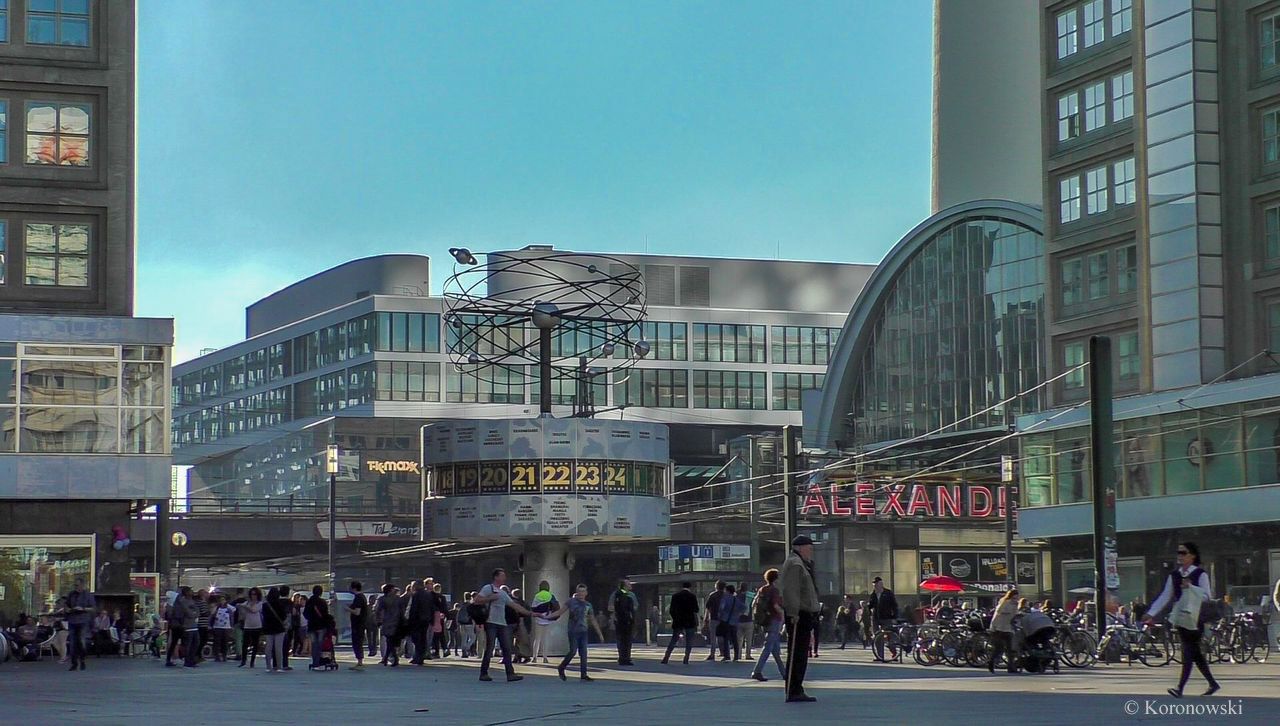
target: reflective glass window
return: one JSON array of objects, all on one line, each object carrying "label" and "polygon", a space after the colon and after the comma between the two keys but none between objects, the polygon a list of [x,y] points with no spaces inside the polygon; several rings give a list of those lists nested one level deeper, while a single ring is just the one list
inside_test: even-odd
[{"label": "reflective glass window", "polygon": [[57,45],[77,47],[88,47],[90,43],[90,0],[28,0],[27,11],[27,43],[37,45]]},{"label": "reflective glass window", "polygon": [[1113,199],[1116,205],[1122,205],[1133,204],[1136,200],[1135,161],[1133,157],[1112,164]]},{"label": "reflective glass window", "polygon": [[1076,8],[1072,8],[1056,15],[1057,55],[1058,59],[1064,59],[1076,53],[1078,49],[1078,16]]},{"label": "reflective glass window", "polygon": [[1085,48],[1101,43],[1106,39],[1105,32],[1106,18],[1104,0],[1091,0],[1082,6],[1084,22],[1083,33],[1083,44]]},{"label": "reflective glass window", "polygon": [[1280,160],[1280,108],[1271,108],[1262,113],[1262,154],[1264,163],[1273,163]]},{"label": "reflective glass window", "polygon": [[1061,298],[1061,303],[1064,308],[1068,308],[1083,302],[1083,261],[1080,257],[1064,260],[1061,266],[1061,278],[1060,282]]},{"label": "reflective glass window", "polygon": [[[8,150],[7,122],[8,116],[8,102],[0,98],[0,163],[5,163],[8,161],[7,156]],[[0,9],[0,16],[4,12]],[[0,23],[2,23],[2,18],[0,18]],[[1,41],[3,36],[0,36]]]},{"label": "reflective glass window", "polygon": [[1079,96],[1077,92],[1074,91],[1058,98],[1058,141],[1064,141],[1078,137],[1081,132],[1081,126]]},{"label": "reflective glass window", "polygon": [[1089,132],[1102,127],[1107,123],[1106,111],[1108,98],[1105,80],[1085,87],[1084,92],[1085,106],[1085,131]]},{"label": "reflective glass window", "polygon": [[1280,350],[1280,301],[1272,302],[1267,305],[1267,339],[1269,342],[1269,350],[1276,351]]},{"label": "reflective glass window", "polygon": [[675,369],[634,368],[614,373],[614,405],[668,408],[688,408],[689,401],[688,371]]},{"label": "reflective glass window", "polygon": [[1280,13],[1274,13],[1261,18],[1260,22],[1259,45],[1259,53],[1260,67],[1265,71],[1277,67],[1280,45]]},{"label": "reflective glass window", "polygon": [[1280,266],[1280,206],[1269,206],[1263,210],[1263,234],[1264,242],[1263,249],[1265,265],[1270,268]]},{"label": "reflective glass window", "polygon": [[34,101],[26,103],[26,163],[31,165],[88,166],[91,161],[90,137],[92,108],[88,103],[61,103],[49,101]]},{"label": "reflective glass window", "polygon": [[1086,172],[1086,208],[1088,214],[1098,214],[1106,211],[1108,207],[1108,196],[1107,167],[1103,166]]},{"label": "reflective glass window", "polygon": [[9,16],[8,0],[0,0],[0,44],[8,43]]},{"label": "reflective glass window", "polygon": [[1087,266],[1088,278],[1087,283],[1089,300],[1098,300],[1108,297],[1110,290],[1109,281],[1108,260],[1109,254],[1105,251],[1087,255]]},{"label": "reflective glass window", "polygon": [[1081,198],[1080,180],[1078,176],[1073,175],[1059,180],[1060,222],[1065,223],[1078,220],[1081,214]]},{"label": "reflective glass window", "polygon": [[1116,292],[1121,295],[1133,293],[1137,290],[1137,249],[1136,244],[1130,244],[1121,247],[1115,251],[1116,263],[1116,279],[1117,283]]},{"label": "reflective glass window", "polygon": [[1132,117],[1134,105],[1133,71],[1127,71],[1112,77],[1111,81],[1112,97],[1112,122],[1119,121]]},{"label": "reflective glass window", "polygon": [[1131,30],[1132,26],[1132,0],[1111,0],[1111,27],[1110,31],[1112,36],[1118,36]]},{"label": "reflective glass window", "polygon": [[24,284],[36,286],[87,287],[89,283],[90,235],[90,225],[77,224],[27,223],[25,227],[24,250]]}]

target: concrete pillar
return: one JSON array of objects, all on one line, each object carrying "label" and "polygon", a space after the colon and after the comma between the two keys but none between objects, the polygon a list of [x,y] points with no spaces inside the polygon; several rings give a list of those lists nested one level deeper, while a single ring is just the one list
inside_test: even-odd
[{"label": "concrete pillar", "polygon": [[[525,576],[525,600],[531,603],[540,581],[545,580],[550,584],[550,590],[562,605],[572,596],[574,584],[570,582],[570,572],[566,564],[568,542],[539,540],[526,542],[524,546]],[[551,624],[542,652],[554,659],[568,651],[567,614]]]}]

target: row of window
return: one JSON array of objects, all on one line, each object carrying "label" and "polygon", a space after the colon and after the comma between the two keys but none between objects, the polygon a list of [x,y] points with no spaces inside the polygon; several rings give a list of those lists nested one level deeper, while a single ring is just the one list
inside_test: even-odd
[{"label": "row of window", "polygon": [[[31,45],[43,45],[77,47],[89,47],[91,34],[91,0],[26,0],[25,43]],[[19,7],[17,1],[12,8],[9,0],[0,0],[0,44],[10,43],[10,18],[13,11]]]},{"label": "row of window", "polygon": [[[91,130],[92,104],[84,102],[57,102],[45,100],[33,100],[21,105],[25,125],[20,134],[24,163],[30,165],[87,167],[91,165]],[[9,120],[10,99],[0,98],[0,163],[8,163],[10,151]]]},{"label": "row of window", "polygon": [[1111,162],[1063,177],[1059,179],[1059,221],[1064,224],[1079,220],[1084,216],[1101,214],[1113,207],[1121,207],[1133,204],[1136,200],[1135,159],[1131,158]]},{"label": "row of window", "polygon": [[1132,117],[1134,112],[1133,71],[1126,71],[1106,79],[1102,79],[1072,90],[1058,98],[1058,142],[1065,142]]},{"label": "row of window", "polygon": [[1130,243],[1116,248],[1096,251],[1059,259],[1058,289],[1061,316],[1068,316],[1112,306],[1119,303],[1130,302],[1135,298],[1137,287],[1137,245]]},{"label": "row of window", "polygon": [[[194,405],[206,399],[229,395],[375,352],[440,353],[440,315],[433,313],[380,312],[345,321],[181,376],[174,383],[174,405]],[[696,361],[765,363],[766,339],[765,326],[693,323],[692,358]],[[840,329],[800,326],[772,326],[772,362],[826,366],[838,339]],[[520,347],[524,337],[522,328],[499,326],[481,327],[479,321],[448,328],[450,347],[468,346],[491,355],[503,346],[508,350]],[[650,343],[649,360],[687,360],[689,353],[687,322],[644,322],[638,332]],[[599,351],[606,339],[602,332],[585,327],[560,330],[553,338],[553,356],[566,357],[585,351]],[[615,358],[633,354],[624,346],[617,347]],[[0,253],[3,249],[3,233],[0,225]]]},{"label": "row of window", "polygon": [[1117,38],[1130,32],[1132,28],[1132,0],[1087,0],[1059,12],[1056,16],[1057,59],[1063,60],[1067,59],[1079,52],[1101,44],[1112,38]]},{"label": "row of window", "polygon": [[[65,224],[46,222],[26,222],[12,226],[21,234],[20,240],[15,240],[22,259],[21,280],[24,285],[44,287],[88,287],[90,283],[90,258],[92,246],[92,226],[88,224]],[[10,261],[9,222],[0,218],[0,284],[10,283],[9,265]]]},{"label": "row of window", "polygon": [[[1139,334],[1134,330],[1113,335],[1113,384],[1116,389],[1136,388],[1141,372],[1141,361],[1139,343]],[[1085,395],[1086,379],[1086,370],[1082,366],[1086,361],[1088,340],[1070,341],[1062,346],[1063,371],[1071,371],[1063,379],[1062,389],[1066,398],[1078,398]]]}]

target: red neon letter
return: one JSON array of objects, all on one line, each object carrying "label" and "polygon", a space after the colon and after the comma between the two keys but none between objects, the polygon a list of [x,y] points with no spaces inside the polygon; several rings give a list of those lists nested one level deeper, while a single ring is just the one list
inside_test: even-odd
[{"label": "red neon letter", "polygon": [[905,485],[898,484],[890,486],[887,492],[887,501],[881,513],[889,513],[892,509],[898,516],[903,517],[907,516],[900,501],[900,496],[904,493]]},{"label": "red neon letter", "polygon": [[833,482],[830,487],[831,493],[831,513],[835,516],[850,516],[853,512],[852,508],[848,506],[847,501],[842,495],[838,493],[840,486]]},{"label": "red neon letter", "polygon": [[917,510],[922,509],[930,516],[934,515],[934,510],[932,502],[929,498],[927,493],[926,486],[921,484],[914,484],[912,488],[910,503],[908,506],[908,514],[914,516],[917,514]]},{"label": "red neon letter", "polygon": [[875,516],[875,509],[874,498],[871,496],[864,496],[864,494],[871,494],[875,489],[874,484],[863,482],[855,484],[855,507],[857,516]]},{"label": "red neon letter", "polygon": [[938,506],[937,510],[939,516],[960,517],[961,504],[962,500],[959,486],[937,486],[938,500]]},{"label": "red neon letter", "polygon": [[822,494],[821,488],[815,485],[811,485],[801,508],[801,515],[808,515],[810,508],[817,508],[822,515],[829,515],[830,513],[826,500]]},{"label": "red neon letter", "polygon": [[[968,496],[969,514],[972,517],[979,518],[991,516],[993,508],[992,505],[992,498],[990,490],[984,486],[974,485],[969,488]],[[977,502],[979,498],[977,495],[981,495],[983,502],[980,508]]]}]

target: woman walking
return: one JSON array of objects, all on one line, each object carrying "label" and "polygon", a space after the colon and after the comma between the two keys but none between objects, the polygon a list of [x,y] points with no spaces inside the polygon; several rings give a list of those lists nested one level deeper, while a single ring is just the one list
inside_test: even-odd
[{"label": "woman walking", "polygon": [[[1202,695],[1209,696],[1220,690],[1220,684],[1214,679],[1201,648],[1202,622],[1198,621],[1200,605],[1213,598],[1211,578],[1202,568],[1199,550],[1195,543],[1185,542],[1177,547],[1178,567],[1170,574],[1160,595],[1147,612],[1144,621],[1149,622],[1173,602],[1174,606],[1173,624],[1177,629],[1182,643],[1182,666],[1178,687],[1168,689],[1168,693],[1175,698],[1181,698],[1190,673],[1193,662],[1209,684],[1209,689]],[[1184,598],[1195,598],[1198,602],[1178,606]],[[1195,621],[1179,619],[1180,614],[1189,612]]]},{"label": "woman walking", "polygon": [[383,595],[379,599],[375,608],[375,616],[379,623],[382,644],[382,654],[381,665],[395,667],[399,664],[398,650],[400,635],[404,614],[404,606],[395,586],[388,583],[383,585],[382,590]]},{"label": "woman walking", "polygon": [[265,604],[262,610],[262,630],[267,639],[266,664],[268,672],[284,672],[284,651],[286,634],[288,630],[288,622],[290,605],[288,600],[282,599],[278,589],[274,587],[269,589]]},{"label": "woman walking", "polygon": [[[1007,663],[1007,673],[1017,673],[1016,657],[1012,649],[1013,619],[1020,609],[1017,588],[1009,588],[998,603],[992,618],[990,629],[994,648],[988,663],[989,672],[994,673],[995,665],[1000,655],[1004,653]],[[1020,604],[1025,606],[1026,600],[1021,599]]]},{"label": "woman walking", "polygon": [[253,668],[258,651],[259,643],[263,627],[263,609],[262,594],[258,587],[250,588],[247,600],[239,606],[240,619],[243,624],[244,640],[240,655],[239,667],[244,667],[247,661],[249,667]]},{"label": "woman walking", "polygon": [[785,614],[783,609],[781,593],[775,583],[779,576],[779,571],[775,568],[771,568],[764,573],[765,584],[759,589],[754,602],[754,607],[759,616],[756,621],[759,625],[768,616],[765,641],[759,657],[751,676],[755,681],[768,681],[763,674],[763,669],[771,655],[777,667],[781,678],[785,679],[786,675],[780,652],[780,643]]}]

